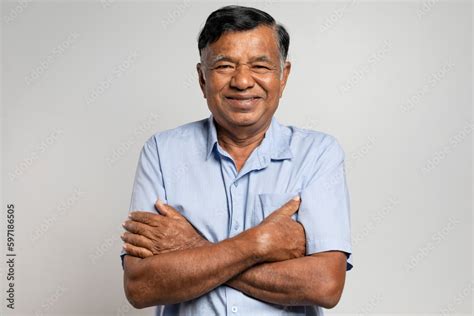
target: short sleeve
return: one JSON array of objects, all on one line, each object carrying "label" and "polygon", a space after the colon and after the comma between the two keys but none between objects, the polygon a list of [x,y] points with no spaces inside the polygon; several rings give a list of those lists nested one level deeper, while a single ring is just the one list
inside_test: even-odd
[{"label": "short sleeve", "polygon": [[347,257],[346,271],[351,270],[353,266],[352,258],[350,212],[349,195],[346,181],[344,163],[344,152],[334,137],[327,135],[327,140],[325,148],[314,163],[312,173],[307,185],[302,189],[300,208],[298,212],[298,221],[304,226],[306,237],[306,249],[307,255],[326,251],[335,250],[341,251],[345,253]]},{"label": "short sleeve", "polygon": [[[135,175],[131,198],[131,202],[129,208],[129,212],[136,210],[156,213],[154,206],[158,198],[165,202],[166,202],[166,198],[161,169],[158,150],[155,135],[146,141],[141,150]],[[123,268],[123,258],[126,253],[122,248],[120,255]]]}]

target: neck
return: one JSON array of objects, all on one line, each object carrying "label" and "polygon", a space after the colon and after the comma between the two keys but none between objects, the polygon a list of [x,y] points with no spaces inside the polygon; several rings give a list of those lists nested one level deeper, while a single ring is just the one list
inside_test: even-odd
[{"label": "neck", "polygon": [[255,148],[263,141],[266,132],[269,127],[269,123],[265,125],[261,128],[257,130],[250,130],[243,128],[241,128],[234,130],[227,129],[221,126],[215,121],[216,126],[217,136],[219,144],[222,147],[235,159],[233,160],[245,161]]}]

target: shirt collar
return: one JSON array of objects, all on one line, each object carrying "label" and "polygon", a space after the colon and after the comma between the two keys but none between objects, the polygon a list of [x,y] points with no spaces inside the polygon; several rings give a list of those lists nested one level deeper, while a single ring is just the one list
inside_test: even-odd
[{"label": "shirt collar", "polygon": [[[275,117],[272,117],[271,123],[265,134],[264,138],[261,143],[257,148],[260,161],[263,165],[267,165],[269,162],[269,158],[275,160],[290,159],[293,157],[290,146],[291,131],[286,127],[280,124]],[[216,146],[217,140],[217,131],[212,113],[207,120],[207,129],[208,133],[207,140],[207,150],[206,161],[210,157]]]}]

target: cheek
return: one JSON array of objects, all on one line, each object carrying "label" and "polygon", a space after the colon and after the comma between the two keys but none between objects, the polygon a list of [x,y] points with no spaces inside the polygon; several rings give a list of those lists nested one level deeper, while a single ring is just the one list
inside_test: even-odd
[{"label": "cheek", "polygon": [[267,95],[267,97],[271,98],[279,95],[280,91],[280,80],[274,77],[271,77],[267,78],[260,78],[258,81],[259,85],[266,91]]},{"label": "cheek", "polygon": [[207,87],[208,92],[212,94],[216,94],[220,92],[227,84],[228,80],[225,78],[213,76],[212,75],[209,79]]}]

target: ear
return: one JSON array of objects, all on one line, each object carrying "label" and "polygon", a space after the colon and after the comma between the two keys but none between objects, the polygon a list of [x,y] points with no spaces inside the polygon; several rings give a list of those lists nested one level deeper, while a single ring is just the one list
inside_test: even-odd
[{"label": "ear", "polygon": [[288,78],[291,70],[291,62],[287,61],[286,61],[284,65],[283,70],[282,78],[280,82],[280,98],[282,97],[284,89],[285,89],[287,81]]},{"label": "ear", "polygon": [[204,74],[204,70],[200,62],[196,65],[196,67],[198,74],[199,83],[201,90],[203,94],[203,97],[206,98],[206,94],[205,85],[206,83]]}]

